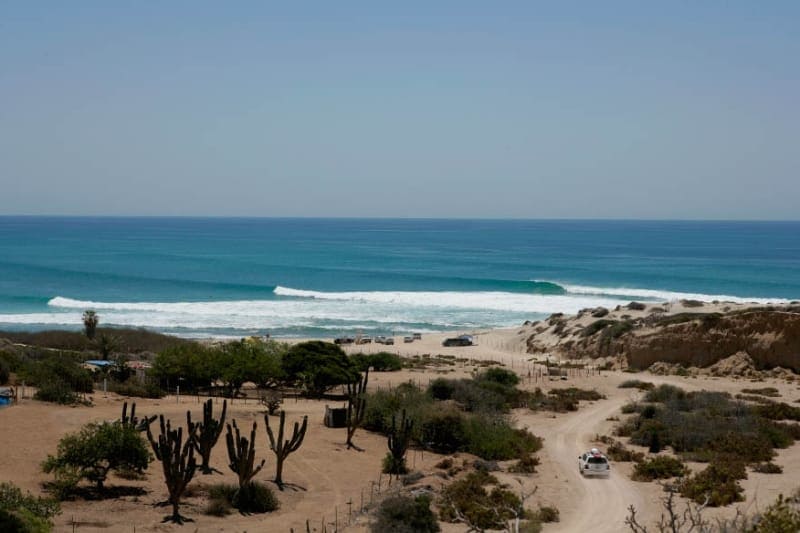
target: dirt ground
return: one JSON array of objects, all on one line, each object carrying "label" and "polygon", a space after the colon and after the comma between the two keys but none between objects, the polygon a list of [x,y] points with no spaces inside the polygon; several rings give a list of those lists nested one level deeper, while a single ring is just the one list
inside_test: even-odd
[{"label": "dirt ground", "polygon": [[[63,502],[61,515],[56,518],[56,531],[105,532],[113,531],[272,532],[306,531],[306,519],[313,531],[330,530],[366,532],[367,517],[360,509],[398,486],[396,480],[390,488],[386,476],[380,475],[381,461],[387,450],[385,437],[359,430],[354,440],[364,451],[345,449],[345,430],[326,428],[322,423],[325,401],[289,400],[284,405],[288,423],[309,416],[309,427],[303,446],[285,462],[284,479],[293,486],[277,493],[281,506],[278,511],[265,515],[214,517],[204,515],[205,497],[200,489],[184,500],[183,514],[196,520],[184,526],[160,523],[167,510],[155,505],[168,497],[157,464],[152,464],[144,481],[110,480],[109,486],[136,488],[115,499]],[[501,474],[497,477],[510,486],[536,491],[527,506],[554,505],[561,511],[561,521],[546,525],[545,531],[583,532],[624,532],[628,505],[635,505],[644,521],[658,519],[662,494],[657,484],[630,481],[630,464],[614,464],[610,479],[583,479],[577,471],[577,456],[592,445],[596,435],[610,434],[615,422],[606,420],[639,393],[617,387],[621,381],[635,377],[657,383],[672,383],[688,389],[722,390],[735,393],[752,384],[745,380],[638,375],[619,372],[575,373],[566,382],[537,379],[531,355],[523,353],[524,342],[517,331],[507,330],[477,335],[479,346],[464,348],[441,348],[442,335],[430,335],[414,343],[391,346],[373,345],[349,347],[347,351],[395,351],[404,355],[449,354],[463,358],[498,360],[522,375],[524,386],[548,388],[570,386],[596,389],[608,398],[583,404],[577,412],[558,414],[518,410],[513,415],[518,425],[545,439],[537,474],[529,476]],[[9,481],[38,494],[49,477],[41,472],[40,462],[56,450],[59,439],[87,422],[118,419],[124,400],[113,394],[94,393],[92,407],[63,407],[25,399],[15,406],[0,409],[0,479]],[[744,510],[766,506],[780,494],[788,494],[800,486],[796,474],[800,469],[800,445],[779,452],[775,462],[784,467],[784,475],[752,474],[742,483],[748,500],[738,507]],[[257,459],[266,458],[266,465],[255,479],[268,482],[274,474],[275,459],[269,449],[263,418],[263,407],[252,401],[235,400],[228,408],[228,420],[235,419],[242,429],[257,421]],[[371,374],[370,389],[392,386],[411,380],[423,385],[439,375],[464,376],[475,368],[462,362],[436,369]],[[137,400],[137,415],[163,414],[175,423],[184,423],[187,409],[198,419],[202,413],[200,401],[194,396],[170,397],[159,400]],[[409,451],[408,464],[427,475],[421,483],[438,490],[443,482],[433,465],[443,457],[427,452]],[[224,441],[217,444],[211,462],[222,474],[197,475],[192,484],[235,483],[235,476],[227,467]],[[783,401],[793,402],[800,397],[798,385],[769,379],[757,386],[775,386],[781,391]],[[466,531],[464,525],[442,524],[445,532]],[[729,516],[735,512],[734,506],[712,512]]]}]

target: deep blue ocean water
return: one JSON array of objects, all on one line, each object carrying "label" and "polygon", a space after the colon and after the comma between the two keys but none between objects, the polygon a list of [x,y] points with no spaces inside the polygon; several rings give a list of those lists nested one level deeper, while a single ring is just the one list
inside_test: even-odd
[{"label": "deep blue ocean water", "polygon": [[105,325],[141,326],[188,336],[270,334],[278,336],[334,336],[344,333],[402,333],[411,331],[462,330],[514,325],[555,312],[571,312],[598,305],[613,306],[633,300],[660,301],[684,298],[781,302],[800,299],[800,222],[565,221],[470,220],[151,218],[0,217],[0,329],[79,328],[82,310],[93,307]]}]

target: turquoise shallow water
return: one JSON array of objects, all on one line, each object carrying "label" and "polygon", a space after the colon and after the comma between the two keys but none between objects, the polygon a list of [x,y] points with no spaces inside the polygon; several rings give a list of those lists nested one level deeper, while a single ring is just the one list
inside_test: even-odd
[{"label": "turquoise shallow water", "polygon": [[78,328],[83,309],[96,308],[103,324],[147,327],[189,336],[238,335],[269,332],[279,336],[331,336],[359,330],[369,333],[470,329],[513,325],[554,312],[573,312],[585,307],[623,303],[633,300],[667,300],[680,298],[779,301],[800,300],[800,222],[559,221],[434,220],[0,217],[0,329]]}]

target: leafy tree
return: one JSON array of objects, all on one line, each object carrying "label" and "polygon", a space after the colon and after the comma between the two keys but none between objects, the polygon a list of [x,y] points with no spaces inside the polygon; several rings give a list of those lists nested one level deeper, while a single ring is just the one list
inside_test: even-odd
[{"label": "leafy tree", "polygon": [[118,348],[119,342],[113,335],[103,333],[102,332],[96,341],[97,348],[100,353],[103,360],[107,361],[112,353],[114,351]]},{"label": "leafy tree", "polygon": [[84,332],[87,338],[94,339],[97,326],[99,322],[99,317],[94,310],[86,310],[83,314],[82,318],[84,326]]},{"label": "leafy tree", "polygon": [[311,341],[293,345],[283,358],[282,366],[288,380],[303,386],[311,396],[320,396],[335,386],[354,382],[360,379],[360,374],[355,366],[340,347],[331,343],[319,341]]},{"label": "leafy tree", "polygon": [[193,391],[200,387],[208,387],[215,378],[213,367],[217,353],[215,349],[209,348],[199,345],[186,344],[169,347],[159,353],[154,360],[151,370],[151,375],[158,380],[162,387],[169,388],[180,384],[185,391]]},{"label": "leafy tree", "polygon": [[79,432],[67,435],[59,442],[57,455],[48,457],[43,464],[43,470],[47,473],[56,472],[67,469],[77,469],[80,479],[86,479],[96,484],[98,490],[101,490],[109,472],[123,470],[141,472],[147,468],[150,458],[146,445],[140,434],[135,428],[116,422],[88,423]]},{"label": "leafy tree", "polygon": [[252,381],[261,386],[274,386],[283,375],[283,370],[281,366],[281,359],[285,349],[282,344],[273,341],[266,343],[251,339],[245,339],[227,343],[214,351],[211,357],[211,376],[223,382],[228,396],[236,396],[245,382]]}]

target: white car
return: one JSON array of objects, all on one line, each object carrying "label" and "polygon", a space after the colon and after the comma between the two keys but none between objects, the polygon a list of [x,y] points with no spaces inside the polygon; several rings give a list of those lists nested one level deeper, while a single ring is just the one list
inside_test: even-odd
[{"label": "white car", "polygon": [[585,453],[578,457],[578,468],[582,476],[610,476],[610,464],[606,456],[601,453],[597,448],[592,448],[589,452]]}]

